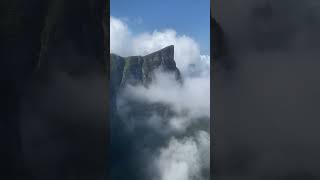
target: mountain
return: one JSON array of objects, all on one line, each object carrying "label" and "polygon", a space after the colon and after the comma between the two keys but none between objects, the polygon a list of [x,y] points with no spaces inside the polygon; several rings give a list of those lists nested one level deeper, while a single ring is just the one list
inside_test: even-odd
[{"label": "mountain", "polygon": [[122,57],[115,54],[111,54],[111,59],[110,57],[111,65],[111,79],[112,87],[118,88],[124,86],[128,84],[133,85],[142,84],[140,85],[148,86],[154,77],[156,71],[160,69],[166,72],[174,73],[178,81],[182,81],[181,77],[180,72],[176,66],[174,59],[174,46],[172,45],[145,56],[138,56]]},{"label": "mountain", "polygon": [[111,169],[111,179],[116,179],[120,180],[129,178],[134,179],[148,179],[146,172],[148,172],[142,164],[149,164],[146,157],[150,155],[143,151],[140,147],[145,147],[148,152],[155,152],[158,147],[163,144],[165,139],[159,133],[159,131],[168,131],[165,129],[155,129],[150,126],[150,120],[156,118],[155,123],[162,124],[175,115],[170,106],[160,103],[150,103],[134,97],[123,96],[126,92],[126,85],[148,87],[154,81],[155,75],[158,71],[161,71],[174,74],[178,84],[182,82],[182,78],[179,70],[176,66],[174,58],[174,46],[171,45],[160,50],[145,56],[138,56],[124,57],[114,54],[110,54],[111,75],[111,81],[109,87],[110,91],[110,101],[111,139],[111,162],[113,162]]},{"label": "mountain", "polygon": [[[114,117],[117,112],[116,108],[117,108],[116,100],[119,93],[121,89],[124,89],[127,85],[131,85],[135,86],[140,85],[146,87],[154,80],[156,71],[161,71],[174,74],[177,82],[182,83],[182,78],[179,70],[176,66],[174,58],[174,47],[175,46],[171,45],[145,56],[138,56],[122,57],[118,55],[114,54],[110,54],[110,87],[109,85],[110,93],[110,102],[111,116]],[[133,104],[137,104],[136,100]],[[146,106],[143,103],[142,106]]]}]

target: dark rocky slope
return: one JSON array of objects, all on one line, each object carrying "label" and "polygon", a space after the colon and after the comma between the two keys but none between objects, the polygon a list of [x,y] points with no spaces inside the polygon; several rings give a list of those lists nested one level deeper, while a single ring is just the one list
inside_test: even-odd
[{"label": "dark rocky slope", "polygon": [[175,46],[171,45],[151,54],[144,56],[133,56],[124,58],[115,54],[111,54],[111,75],[112,73],[111,79],[113,87],[117,87],[124,86],[127,84],[135,85],[140,84],[147,86],[151,82],[155,75],[155,71],[160,69],[166,72],[174,73],[178,81],[182,80],[181,79],[180,73],[178,69],[174,60],[174,47]]},{"label": "dark rocky slope", "polygon": [[[175,77],[178,82],[182,83],[182,78],[179,70],[176,66],[174,59],[174,46],[172,45],[162,49],[158,51],[145,56],[138,56],[122,57],[115,54],[110,55],[111,74],[110,85],[110,106],[111,112],[116,112],[116,98],[127,85],[131,85],[135,86],[140,85],[147,87],[152,81],[155,77],[155,73],[159,71],[170,73],[174,74]],[[135,104],[138,102],[134,102]]]}]

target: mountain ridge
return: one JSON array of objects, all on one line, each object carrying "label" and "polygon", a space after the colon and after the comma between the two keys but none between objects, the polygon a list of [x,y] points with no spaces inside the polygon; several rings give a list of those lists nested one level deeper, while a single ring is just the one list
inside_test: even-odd
[{"label": "mountain ridge", "polygon": [[116,90],[121,87],[123,87],[129,84],[132,85],[141,85],[148,86],[152,81],[155,77],[156,70],[159,70],[170,73],[174,74],[177,81],[182,82],[182,80],[180,72],[176,65],[174,58],[174,46],[170,45],[159,50],[144,56],[133,56],[123,57],[113,53],[110,54],[111,74],[111,79],[112,87],[115,87],[115,91]]}]

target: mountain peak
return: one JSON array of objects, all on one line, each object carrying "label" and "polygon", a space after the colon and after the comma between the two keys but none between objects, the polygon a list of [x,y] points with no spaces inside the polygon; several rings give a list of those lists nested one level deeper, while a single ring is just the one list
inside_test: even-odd
[{"label": "mountain peak", "polygon": [[174,47],[175,46],[171,45],[164,48],[152,53],[147,55],[143,57],[147,63],[148,64],[152,63],[154,65],[158,67],[158,66],[162,66],[162,69],[165,70],[169,70],[169,71],[176,68],[176,64],[174,60]]},{"label": "mountain peak", "polygon": [[166,55],[168,57],[173,60],[174,58],[174,45],[170,45],[168,46],[163,48],[157,51],[152,53],[145,56],[146,57],[158,54]]},{"label": "mountain peak", "polygon": [[159,69],[164,72],[173,73],[176,75],[177,80],[181,81],[180,71],[176,66],[174,58],[174,47],[175,46],[171,45],[152,53],[145,56],[139,56],[121,57],[112,53],[110,57],[111,59],[111,79],[116,79],[118,85],[123,86],[127,84],[140,84],[147,85],[152,82],[155,77],[155,72]]}]

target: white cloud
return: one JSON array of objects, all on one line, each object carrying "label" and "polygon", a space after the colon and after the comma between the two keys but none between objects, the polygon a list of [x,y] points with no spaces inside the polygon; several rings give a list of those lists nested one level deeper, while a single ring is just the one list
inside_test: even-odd
[{"label": "white cloud", "polygon": [[156,160],[156,165],[160,172],[160,180],[189,180],[209,178],[204,174],[202,174],[202,169],[210,169],[210,139],[209,134],[203,131],[200,131],[195,138],[190,137],[181,139],[172,138],[169,143],[167,147],[161,149],[160,154]]},{"label": "white cloud", "polygon": [[143,86],[129,86],[126,88],[125,95],[132,98],[135,98],[146,101],[150,103],[160,103],[170,105],[172,109],[177,115],[176,117],[172,118],[168,125],[172,125],[169,128],[180,132],[185,130],[191,125],[195,123],[199,123],[197,118],[208,117],[210,116],[210,81],[209,76],[201,77],[185,77],[184,82],[182,85],[177,82],[172,74],[165,73],[161,72],[156,72],[154,81],[147,88]]},{"label": "white cloud", "polygon": [[110,52],[126,56],[129,55],[130,55],[131,48],[129,48],[131,43],[131,37],[132,35],[126,23],[123,21],[119,19],[111,17],[110,20]]},{"label": "white cloud", "polygon": [[[179,84],[175,79],[173,74],[166,73],[159,71],[155,73],[155,78],[148,87],[140,86],[128,86],[123,93],[124,97],[136,98],[151,103],[155,103],[166,104],[176,115],[163,120],[160,114],[153,114],[145,124],[150,127],[160,131],[168,138],[169,144],[160,149],[160,153],[154,157],[157,171],[159,172],[159,180],[200,180],[209,179],[209,176],[203,176],[203,170],[209,170],[210,166],[210,138],[209,133],[200,128],[202,124],[209,126],[210,108],[210,56],[200,54],[200,47],[192,38],[185,35],[179,35],[175,30],[167,29],[161,31],[145,32],[134,36],[125,22],[111,16],[110,23],[110,39],[111,43],[110,52],[123,56],[146,55],[170,45],[175,45],[175,59],[177,66],[182,73],[183,79],[183,84]],[[128,125],[136,124],[129,119]],[[197,128],[187,132],[188,128]],[[180,138],[175,137],[178,133]]]},{"label": "white cloud", "polygon": [[172,29],[167,29],[160,31],[156,30],[152,32],[147,32],[135,35],[133,35],[125,22],[115,17],[110,17],[110,49],[111,53],[115,53],[122,56],[137,55],[146,55],[170,45],[175,45],[175,60],[178,67],[183,73],[187,71],[190,64],[194,64],[198,63],[201,58],[200,51],[200,47],[192,38],[185,35],[178,35],[176,31]]},{"label": "white cloud", "polygon": [[[167,73],[159,72],[155,74],[155,79],[149,87],[147,88],[143,86],[128,86],[126,89],[126,95],[132,98],[137,98],[148,102],[149,103],[159,103],[169,105],[176,115],[170,118],[165,120],[158,116],[152,116],[150,119],[152,128],[168,135],[167,137],[171,139],[168,145],[160,150],[161,153],[156,156],[155,159],[156,166],[160,177],[156,177],[155,180],[208,180],[210,176],[202,174],[203,170],[210,171],[210,137],[209,133],[198,128],[196,135],[192,136],[188,128],[196,125],[203,124],[209,127],[210,107],[210,85],[209,76],[191,77],[187,77],[182,85],[175,80],[173,75]],[[184,138],[178,139],[173,136],[177,133]],[[206,117],[202,119],[201,117]]]},{"label": "white cloud", "polygon": [[188,65],[194,63],[199,59],[200,55],[199,45],[195,41],[189,37],[184,35],[180,36],[172,29],[168,29],[163,31],[155,31],[151,33],[144,33],[133,38],[133,42],[134,48],[134,54],[138,54],[145,55],[158,50],[166,46],[173,45],[175,46],[175,53],[174,55],[176,63],[179,69],[181,69],[183,72],[187,70]]}]

